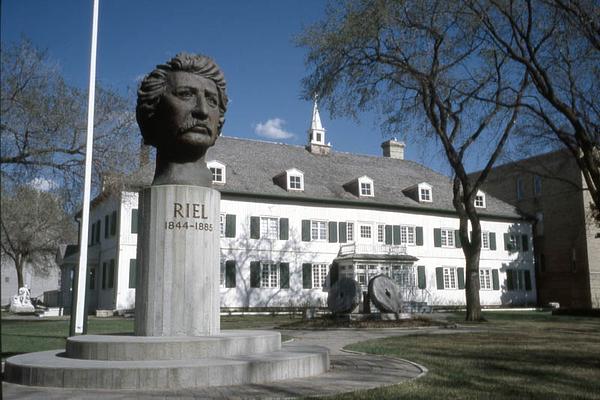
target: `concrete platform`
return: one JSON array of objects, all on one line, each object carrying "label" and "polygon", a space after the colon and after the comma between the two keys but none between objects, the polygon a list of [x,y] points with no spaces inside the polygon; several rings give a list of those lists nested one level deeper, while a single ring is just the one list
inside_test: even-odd
[{"label": "concrete platform", "polygon": [[65,357],[66,353],[61,350],[31,353],[15,356],[6,360],[4,377],[6,381],[20,385],[91,389],[178,389],[182,388],[266,383],[279,380],[301,378],[322,374],[329,369],[329,358],[328,351],[325,347],[289,344],[278,351],[252,355],[240,355],[228,357],[174,360],[115,361],[76,359]]},{"label": "concrete platform", "polygon": [[152,337],[97,335],[87,335],[68,337],[66,345],[66,357],[75,359],[98,360],[131,361],[156,360],[186,360],[204,358],[225,357],[273,352],[281,350],[281,336],[279,332],[272,331],[244,330],[228,330],[212,336],[182,337]]}]

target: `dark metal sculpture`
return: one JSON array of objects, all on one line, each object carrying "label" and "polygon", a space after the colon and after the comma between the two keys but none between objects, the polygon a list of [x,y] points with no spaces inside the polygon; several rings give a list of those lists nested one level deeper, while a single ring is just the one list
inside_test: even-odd
[{"label": "dark metal sculpture", "polygon": [[226,83],[222,72],[213,60],[203,55],[180,53],[165,64],[159,66],[144,78],[138,91],[136,117],[145,143],[157,148],[156,167],[153,185],[175,184],[203,186],[211,187],[212,177],[206,166],[204,157],[208,148],[214,144],[221,131],[227,106]]}]

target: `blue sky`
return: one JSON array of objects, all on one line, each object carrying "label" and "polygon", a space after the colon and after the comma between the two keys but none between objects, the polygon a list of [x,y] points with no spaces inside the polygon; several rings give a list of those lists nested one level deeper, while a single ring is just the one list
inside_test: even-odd
[{"label": "blue sky", "polygon": [[[100,0],[97,74],[97,81],[131,95],[144,75],[180,51],[203,53],[214,58],[224,71],[227,80],[230,102],[223,133],[232,136],[276,141],[299,145],[306,143],[312,108],[311,102],[301,99],[301,80],[306,74],[304,61],[305,49],[296,47],[292,38],[305,27],[321,19],[324,13],[325,0],[290,0],[216,1]],[[3,0],[1,32],[3,43],[15,41],[24,35],[40,48],[46,49],[68,82],[79,87],[87,88],[91,31],[92,0]],[[375,115],[361,114],[358,121],[342,118],[332,119],[327,110],[321,109],[321,117],[334,150],[376,155],[381,155],[380,143],[390,138],[382,134]],[[439,171],[446,170],[444,158],[435,144],[407,142],[406,158],[423,163]],[[267,132],[276,132],[275,127],[294,136],[287,138],[270,138],[257,135],[257,125]]]}]

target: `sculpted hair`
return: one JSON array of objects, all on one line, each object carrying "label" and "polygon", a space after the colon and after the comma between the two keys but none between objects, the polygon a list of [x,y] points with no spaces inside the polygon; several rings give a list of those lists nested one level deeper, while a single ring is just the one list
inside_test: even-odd
[{"label": "sculpted hair", "polygon": [[192,73],[211,80],[215,83],[218,91],[220,116],[218,129],[220,135],[224,120],[228,99],[226,93],[226,83],[222,72],[215,62],[207,56],[184,53],[179,53],[165,64],[160,65],[143,79],[138,92],[136,111],[136,117],[146,144],[155,145],[154,138],[153,119],[156,109],[165,90],[167,85],[167,76],[170,72],[177,71]]}]

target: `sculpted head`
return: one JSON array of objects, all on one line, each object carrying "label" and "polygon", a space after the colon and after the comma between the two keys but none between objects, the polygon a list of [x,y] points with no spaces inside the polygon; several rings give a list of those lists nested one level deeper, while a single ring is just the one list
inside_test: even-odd
[{"label": "sculpted head", "polygon": [[226,85],[223,74],[214,61],[206,56],[180,53],[165,64],[159,66],[144,78],[138,91],[136,117],[145,143],[154,146],[162,156],[175,161],[180,160],[185,161],[203,156],[208,148],[214,144],[222,129],[227,104]]}]

